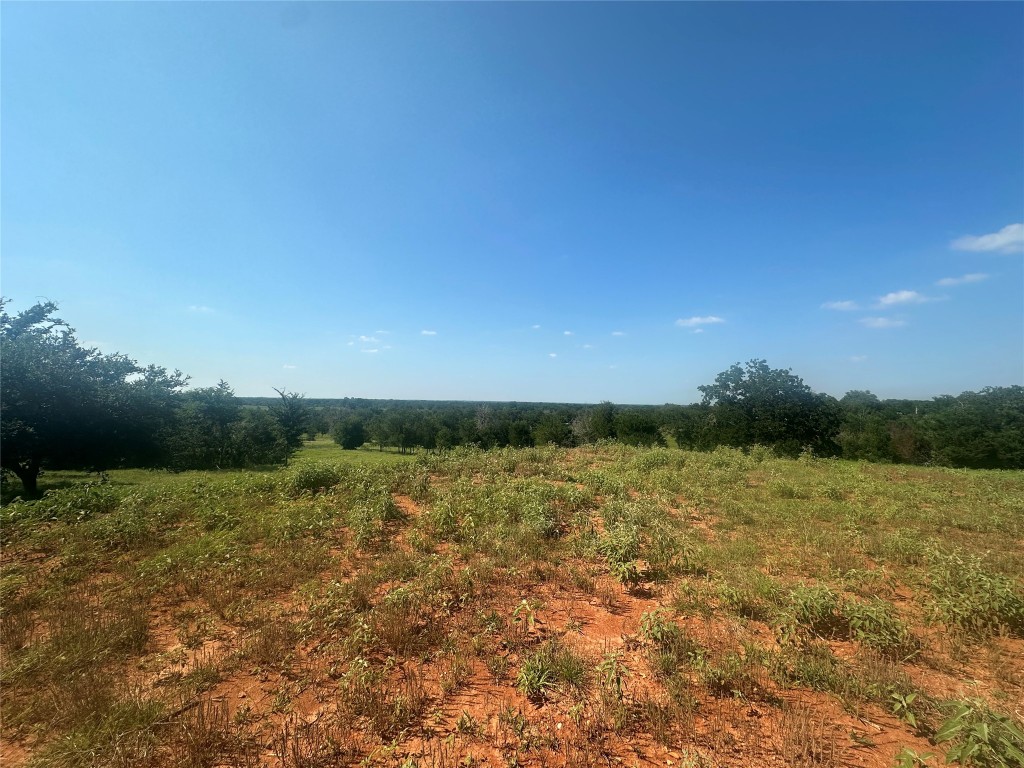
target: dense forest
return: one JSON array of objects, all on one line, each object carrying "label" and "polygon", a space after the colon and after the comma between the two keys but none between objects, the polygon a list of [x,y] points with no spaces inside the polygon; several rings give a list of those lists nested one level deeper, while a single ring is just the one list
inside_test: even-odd
[{"label": "dense forest", "polygon": [[120,467],[156,467],[174,470],[259,466],[286,462],[306,437],[328,434],[346,450],[363,447],[440,450],[468,444],[486,448],[554,444],[571,447],[609,439],[632,445],[674,445],[685,449],[710,450],[722,445],[740,448],[762,445],[783,456],[810,455],[862,460],[979,468],[1024,468],[1024,386],[996,387],[923,401],[880,399],[868,391],[851,391],[839,399],[815,392],[789,369],[772,369],[764,359],[734,365],[700,388],[700,404],[659,406],[419,401],[352,399],[313,400],[279,389],[272,398],[238,398],[228,384],[188,390],[186,375],[81,346],[53,303],[41,303],[13,316],[0,304],[0,461],[4,476],[16,474],[28,495],[36,493],[38,473],[49,468],[99,471]]}]

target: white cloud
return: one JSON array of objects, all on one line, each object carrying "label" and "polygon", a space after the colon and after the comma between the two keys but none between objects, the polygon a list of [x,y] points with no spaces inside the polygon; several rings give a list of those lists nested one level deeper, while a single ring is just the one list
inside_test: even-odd
[{"label": "white cloud", "polygon": [[373,349],[362,349],[361,351],[365,353],[371,353],[371,354],[380,352],[379,351],[379,350],[375,348],[371,348]]},{"label": "white cloud", "polygon": [[965,284],[983,281],[987,279],[990,275],[983,273],[966,274],[960,277],[949,277],[938,280],[935,284],[938,286],[949,287]]},{"label": "white cloud", "polygon": [[420,335],[427,336],[433,336],[437,335],[437,331],[433,330],[422,330]]},{"label": "white cloud", "polygon": [[378,343],[379,339],[372,336],[368,336],[362,335],[358,337],[359,342],[370,343]]},{"label": "white cloud", "polygon": [[291,369],[296,369],[297,367],[298,366],[287,364],[285,364],[281,367],[286,370]]},{"label": "white cloud", "polygon": [[916,291],[908,290],[901,290],[899,291],[891,292],[879,298],[877,305],[880,307],[886,307],[899,305],[924,303],[933,300],[928,297],[922,295]]},{"label": "white cloud", "polygon": [[566,330],[567,331],[563,331],[563,335],[567,336],[571,336],[574,335],[572,331]]},{"label": "white cloud", "polygon": [[557,357],[557,353],[553,353],[553,352],[548,354],[549,358],[555,358]]},{"label": "white cloud", "polygon": [[869,328],[876,329],[883,329],[899,327],[906,325],[906,321],[882,317],[866,317],[860,319],[860,323]]},{"label": "white cloud", "polygon": [[979,236],[969,235],[958,238],[950,243],[951,249],[978,252],[986,252],[1009,253],[1024,252],[1024,223],[1016,223],[1005,226],[998,232]]},{"label": "white cloud", "polygon": [[625,332],[619,331],[614,331],[610,334],[614,337],[622,337],[626,335]]},{"label": "white cloud", "polygon": [[594,345],[590,344],[583,344],[582,347],[584,349],[593,349],[594,347]]},{"label": "white cloud", "polygon": [[698,327],[691,331],[692,334],[697,334],[704,333],[705,328],[700,328]]},{"label": "white cloud", "polygon": [[838,301],[832,301],[826,302],[821,305],[821,308],[840,311],[850,311],[859,309],[857,302],[850,300],[842,300]]},{"label": "white cloud", "polygon": [[531,326],[532,331],[533,330],[538,330],[542,327],[538,324],[535,324]]},{"label": "white cloud", "polygon": [[854,355],[849,358],[851,362],[858,363],[868,360],[868,355]]},{"label": "white cloud", "polygon": [[349,341],[348,343],[347,341],[347,346],[354,346],[355,342],[353,341]]},{"label": "white cloud", "polygon": [[723,318],[715,316],[696,316],[688,318],[676,320],[676,325],[680,327],[694,327],[703,325],[723,323],[726,321]]},{"label": "white cloud", "polygon": [[391,333],[389,330],[378,330],[374,332],[374,333],[378,335],[387,335]]},{"label": "white cloud", "polygon": [[190,305],[186,308],[189,312],[203,314],[210,314],[216,312],[213,308],[203,305]]}]

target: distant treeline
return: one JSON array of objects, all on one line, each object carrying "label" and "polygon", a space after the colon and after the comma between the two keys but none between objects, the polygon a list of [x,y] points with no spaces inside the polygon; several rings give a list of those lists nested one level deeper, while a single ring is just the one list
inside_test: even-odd
[{"label": "distant treeline", "polygon": [[[343,448],[352,449],[368,444],[402,450],[451,448],[457,445],[475,445],[483,448],[528,446],[552,443],[569,447],[610,439],[633,445],[665,445],[669,442],[686,449],[710,450],[720,445],[745,448],[759,443],[781,455],[796,456],[805,451],[823,457],[975,468],[1024,468],[1024,386],[996,387],[928,400],[880,399],[868,391],[851,391],[840,399],[814,393],[790,372],[770,369],[764,361],[753,361],[721,374],[715,384],[704,387],[704,402],[685,406],[667,404],[659,406],[520,403],[379,400],[349,398],[307,400],[309,436],[328,434]],[[274,398],[237,398],[247,406],[273,407]]]},{"label": "distant treeline", "polygon": [[572,447],[610,439],[633,445],[674,445],[704,451],[723,445],[744,448],[760,444],[788,457],[806,453],[820,456],[978,468],[1024,468],[1024,386],[1000,387],[924,401],[880,400],[869,392],[850,392],[840,400],[814,392],[788,369],[771,369],[763,359],[734,365],[699,390],[704,394],[700,405],[624,406],[604,402],[597,405],[360,400],[311,400],[279,389],[277,398],[238,398],[224,381],[214,387],[186,390],[188,376],[156,366],[143,367],[127,357],[80,346],[70,325],[53,316],[57,306],[44,302],[12,317],[0,305],[0,477],[12,472],[33,495],[41,469],[103,470],[120,467],[159,467],[181,470],[255,466],[285,462],[307,435],[329,434],[346,450],[370,444],[382,448],[443,450],[464,444],[487,448],[552,444]]}]

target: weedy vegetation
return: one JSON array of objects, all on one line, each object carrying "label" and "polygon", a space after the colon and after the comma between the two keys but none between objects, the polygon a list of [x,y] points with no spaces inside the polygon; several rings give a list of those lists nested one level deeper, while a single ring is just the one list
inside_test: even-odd
[{"label": "weedy vegetation", "polygon": [[0,576],[0,687],[4,701],[0,753],[4,765],[54,766],[507,766],[645,764],[708,766],[1024,766],[1024,472],[895,466],[815,458],[783,459],[764,449],[697,452],[606,443],[584,448],[475,449],[405,455],[325,449],[322,442],[308,445],[287,468],[269,471],[113,472],[103,479],[67,472],[37,501],[14,500],[0,510],[4,554]]}]

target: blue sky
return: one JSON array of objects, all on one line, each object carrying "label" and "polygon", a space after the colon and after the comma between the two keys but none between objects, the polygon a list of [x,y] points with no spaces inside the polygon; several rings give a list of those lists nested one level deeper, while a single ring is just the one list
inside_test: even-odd
[{"label": "blue sky", "polygon": [[833,395],[865,387],[884,397],[925,397],[1024,381],[1024,3],[537,4],[4,3],[2,16],[0,278],[15,311],[52,298],[86,343],[187,372],[200,387],[224,378],[242,395],[271,395],[280,385],[314,396],[642,403],[687,402],[731,363],[759,356]]}]

